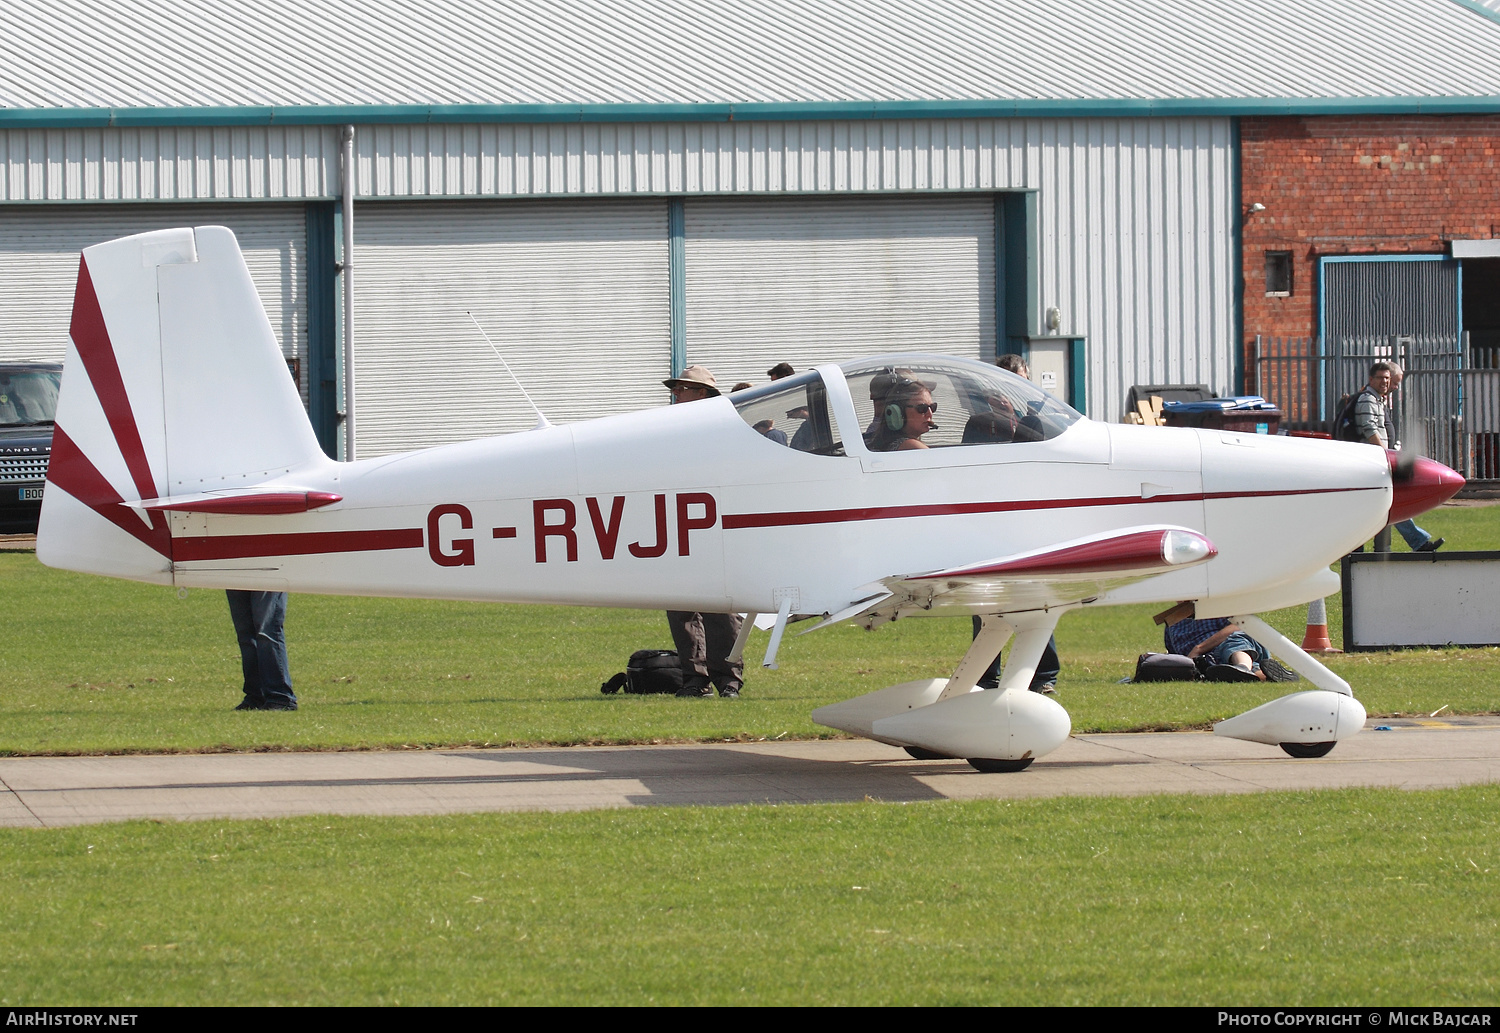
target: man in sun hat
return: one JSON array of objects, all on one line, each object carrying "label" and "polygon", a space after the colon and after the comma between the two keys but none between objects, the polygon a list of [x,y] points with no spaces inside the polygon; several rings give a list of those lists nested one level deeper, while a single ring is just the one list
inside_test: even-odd
[{"label": "man in sun hat", "polygon": [[713,374],[703,365],[692,365],[683,370],[681,375],[664,380],[663,384],[670,390],[674,404],[684,402],[719,396],[720,392]]},{"label": "man in sun hat", "polygon": [[[683,689],[676,694],[683,697],[713,696],[712,685],[717,684],[720,697],[737,698],[742,685],[743,662],[731,664],[726,659],[740,631],[741,619],[738,614],[722,614],[667,610],[666,614],[683,675]],[[672,393],[674,404],[719,396],[714,375],[704,366],[694,365],[686,368],[681,375],[662,381]]]}]

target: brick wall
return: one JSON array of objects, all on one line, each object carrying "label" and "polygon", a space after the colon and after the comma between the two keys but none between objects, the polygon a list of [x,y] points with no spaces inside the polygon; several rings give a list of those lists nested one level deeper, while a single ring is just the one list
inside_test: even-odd
[{"label": "brick wall", "polygon": [[[1316,333],[1316,259],[1323,255],[1396,253],[1441,254],[1449,239],[1500,237],[1500,116],[1242,118],[1242,205],[1263,204],[1267,209],[1247,217],[1243,226],[1244,328],[1248,343],[1255,335],[1303,337]],[[1291,251],[1294,277],[1292,297],[1266,297],[1265,251]],[[1247,353],[1247,374],[1253,376]]]}]

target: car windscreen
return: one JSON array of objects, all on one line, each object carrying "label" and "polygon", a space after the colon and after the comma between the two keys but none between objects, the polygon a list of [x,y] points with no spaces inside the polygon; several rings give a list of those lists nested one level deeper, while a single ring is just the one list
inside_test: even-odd
[{"label": "car windscreen", "polygon": [[61,372],[53,370],[0,370],[0,426],[19,426],[52,423],[55,419]]}]

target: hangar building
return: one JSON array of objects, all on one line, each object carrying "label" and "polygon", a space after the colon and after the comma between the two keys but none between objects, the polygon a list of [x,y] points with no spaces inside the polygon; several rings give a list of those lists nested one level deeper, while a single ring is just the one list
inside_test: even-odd
[{"label": "hangar building", "polygon": [[259,0],[229,7],[186,0],[124,6],[93,0],[19,0],[0,8],[0,359],[61,357],[79,248],[117,235],[165,226],[218,223],[234,229],[325,448],[343,455],[345,347],[352,362],[354,451],[362,457],[528,427],[533,421],[476,321],[556,423],[666,402],[658,381],[691,362],[710,365],[722,383],[764,381],[767,369],[905,349],[984,357],[1022,351],[1055,392],[1097,419],[1118,419],[1132,383],[1200,382],[1231,392],[1243,383],[1241,118],[1500,113],[1500,20],[1478,0],[1258,0],[1081,4],[1064,0],[647,0],[617,7],[584,0],[482,0],[338,7],[306,0]]}]

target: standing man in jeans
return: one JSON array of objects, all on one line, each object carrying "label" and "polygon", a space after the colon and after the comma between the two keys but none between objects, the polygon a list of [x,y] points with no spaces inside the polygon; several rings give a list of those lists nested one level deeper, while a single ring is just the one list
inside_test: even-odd
[{"label": "standing man in jeans", "polygon": [[[1049,640],[1041,655],[1029,686],[1030,691],[1049,695],[1056,693],[1056,683],[1060,673],[1060,664],[1054,635]],[[980,689],[997,689],[1002,672],[1001,656],[998,654],[976,683]],[[1029,368],[1021,356],[1012,353],[1000,356],[996,363],[1001,368],[1029,380]],[[977,638],[982,626],[981,618],[977,616],[972,617],[974,638]]]},{"label": "standing man in jeans", "polygon": [[244,683],[244,699],[234,710],[297,711],[298,705],[291,683],[284,636],[284,624],[288,593],[235,590],[227,590],[229,608],[240,650]]}]

